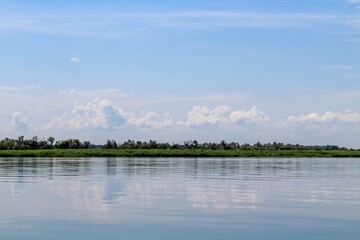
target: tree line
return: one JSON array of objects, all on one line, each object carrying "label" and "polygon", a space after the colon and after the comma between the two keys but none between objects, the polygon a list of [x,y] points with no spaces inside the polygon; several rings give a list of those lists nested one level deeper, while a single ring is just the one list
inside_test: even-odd
[{"label": "tree line", "polygon": [[87,149],[92,147],[90,141],[81,141],[78,139],[70,139],[58,141],[55,141],[55,138],[51,137],[46,139],[42,138],[41,139],[36,136],[30,139],[25,139],[24,136],[20,136],[16,139],[7,138],[0,140],[0,150],[28,150],[51,149]]},{"label": "tree line", "polygon": [[118,144],[115,140],[107,140],[104,145],[99,145],[91,144],[90,141],[81,141],[78,139],[71,139],[55,141],[55,138],[51,137],[47,138],[39,138],[36,136],[29,139],[25,139],[24,136],[20,136],[16,139],[7,138],[0,140],[0,150],[26,150],[49,149],[88,149],[92,148],[115,149],[181,149],[188,150],[192,149],[209,150],[350,150],[345,147],[339,147],[335,145],[328,145],[324,146],[312,145],[312,146],[296,144],[287,144],[275,142],[271,143],[263,143],[259,142],[252,144],[245,143],[241,144],[237,142],[227,142],[224,140],[218,143],[212,142],[208,142],[200,143],[196,140],[185,141],[182,143],[177,143],[159,142],[155,140],[141,141],[128,140]]},{"label": "tree line", "polygon": [[124,142],[119,144],[114,140],[108,140],[102,148],[109,149],[191,149],[214,150],[350,150],[344,147],[339,147],[335,145],[317,146],[318,145],[308,146],[297,144],[287,144],[274,142],[272,143],[264,143],[258,142],[254,144],[249,144],[247,143],[241,144],[237,142],[227,142],[224,140],[218,143],[210,142],[199,143],[197,140],[184,141],[183,143],[167,143],[159,142],[154,140],[144,141],[140,141],[128,140]]}]

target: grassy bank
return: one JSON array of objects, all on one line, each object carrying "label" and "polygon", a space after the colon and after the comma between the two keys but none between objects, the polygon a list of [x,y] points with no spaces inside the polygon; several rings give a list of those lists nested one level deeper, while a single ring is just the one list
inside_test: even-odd
[{"label": "grassy bank", "polygon": [[360,150],[353,151],[347,150],[282,150],[278,151],[274,150],[185,150],[177,149],[173,150],[153,149],[63,149],[54,149],[50,150],[0,150],[0,157],[72,157],[76,158],[81,157],[297,157],[295,158],[304,157],[360,157]]}]

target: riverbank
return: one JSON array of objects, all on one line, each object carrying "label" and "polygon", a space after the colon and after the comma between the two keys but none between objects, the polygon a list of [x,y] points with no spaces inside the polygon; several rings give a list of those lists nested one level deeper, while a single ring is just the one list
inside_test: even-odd
[{"label": "riverbank", "polygon": [[49,150],[0,150],[0,157],[70,157],[74,158],[87,157],[253,157],[257,158],[268,157],[277,157],[275,158],[288,157],[300,158],[305,157],[323,157],[327,158],[342,157],[360,157],[360,150],[205,150],[191,149],[193,150],[174,149],[170,150],[166,149],[51,149]]}]

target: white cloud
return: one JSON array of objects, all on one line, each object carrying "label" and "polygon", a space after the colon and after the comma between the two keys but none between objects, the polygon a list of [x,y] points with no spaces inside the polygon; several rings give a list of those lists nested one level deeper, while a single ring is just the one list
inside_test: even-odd
[{"label": "white cloud", "polygon": [[269,119],[264,112],[261,111],[254,106],[251,110],[247,111],[232,111],[228,106],[222,105],[224,106],[219,106],[213,109],[206,106],[194,106],[192,110],[187,114],[187,120],[185,124],[188,126],[215,126],[215,125],[219,126],[235,124],[258,124],[266,122]]},{"label": "white cloud", "polygon": [[343,74],[339,75],[340,78],[347,79],[360,79],[360,75],[359,74],[349,73],[347,74]]},{"label": "white cloud", "polygon": [[156,113],[149,111],[144,111],[139,115],[132,112],[126,111],[106,99],[100,99],[98,98],[84,105],[80,104],[75,104],[71,114],[65,113],[58,117],[54,118],[46,125],[45,129],[104,129],[102,130],[111,129],[130,128],[134,127],[138,128],[157,129],[161,129],[169,127],[182,126],[219,126],[243,124],[260,124],[265,122],[269,119],[264,112],[260,111],[256,106],[247,111],[232,111],[229,107],[224,105],[216,107],[212,109],[206,106],[194,106],[192,110],[187,113],[187,118],[185,122],[180,121],[176,121],[166,114],[162,116]]},{"label": "white cloud", "polygon": [[347,0],[348,3],[355,4],[360,4],[360,0]]},{"label": "white cloud", "polygon": [[127,120],[128,113],[127,113],[113,104],[111,101],[104,99],[95,99],[94,101],[90,102],[85,105],[75,104],[73,108],[73,113],[69,116],[68,114],[64,114],[60,117],[55,118],[48,124],[46,128],[58,128],[81,129],[117,129],[126,124]]},{"label": "white cloud", "polygon": [[19,112],[14,112],[12,115],[10,126],[9,126],[11,130],[14,130],[20,132],[27,131],[28,129],[28,119],[23,113]]},{"label": "white cloud", "polygon": [[175,121],[169,118],[162,118],[154,112],[143,112],[139,118],[134,113],[128,112],[120,108],[107,99],[96,99],[84,105],[78,104],[74,105],[72,114],[63,114],[62,116],[54,118],[46,127],[48,129],[56,128],[69,129],[101,129],[106,130],[115,129],[119,129],[126,126],[129,127],[133,126],[141,128],[149,128],[158,129],[170,126],[175,124]]},{"label": "white cloud", "polygon": [[25,92],[26,91],[30,92],[33,91],[38,90],[42,90],[42,87],[40,86],[27,85],[23,86],[0,86],[0,92],[12,92],[17,93],[21,91]]},{"label": "white cloud", "polygon": [[353,68],[352,66],[344,65],[329,65],[331,66],[326,66],[322,67],[325,69],[338,70],[352,70]]},{"label": "white cloud", "polygon": [[233,93],[229,92],[230,93],[225,93],[211,94],[211,93],[199,95],[166,95],[160,95],[150,96],[152,97],[148,101],[155,103],[172,102],[190,102],[192,103],[197,102],[212,103],[227,102],[231,103],[244,101],[246,99],[246,95],[244,94]]},{"label": "white cloud", "polygon": [[338,112],[340,113],[332,112],[328,111],[321,115],[322,114],[316,113],[312,113],[305,115],[296,116],[292,116],[288,117],[287,122],[290,123],[297,123],[306,124],[313,123],[317,124],[334,123],[338,122],[339,123],[360,123],[360,113],[350,112]]},{"label": "white cloud", "polygon": [[[12,121],[11,117],[15,111],[25,114],[22,121],[28,130],[22,134],[44,137],[53,136],[57,139],[64,139],[72,137],[90,141],[99,144],[103,144],[107,138],[119,140],[133,139],[146,140],[155,138],[160,141],[182,141],[188,139],[197,139],[201,141],[239,141],[253,143],[258,141],[265,142],[280,141],[307,144],[324,144],[333,143],[338,145],[359,148],[360,123],[355,120],[359,113],[360,92],[356,90],[323,92],[295,101],[281,104],[267,103],[266,115],[256,108],[250,109],[253,105],[261,106],[264,102],[255,95],[234,93],[220,93],[216,95],[162,95],[147,92],[131,93],[117,89],[102,89],[62,91],[22,86],[9,87],[0,94],[2,95],[0,120],[5,136],[16,137],[20,134],[14,128],[16,120]],[[332,113],[346,115],[342,117],[323,117],[325,110],[335,107],[339,110]],[[114,118],[118,120],[111,121],[111,117],[106,117],[103,110],[106,106],[112,110]],[[309,108],[317,115],[311,120]],[[235,106],[250,106],[241,109]],[[356,112],[343,111],[349,108]],[[313,119],[328,119],[322,121]],[[192,111],[192,116],[187,116]],[[14,122],[10,128],[10,122]]]},{"label": "white cloud", "polygon": [[265,113],[260,110],[255,106],[248,111],[236,111],[232,112],[230,116],[230,120],[235,123],[255,124],[260,124],[265,122],[269,120],[269,119]]},{"label": "white cloud", "polygon": [[351,42],[355,43],[360,42],[360,38],[352,38],[345,41],[347,42]]},{"label": "white cloud", "polygon": [[192,110],[187,114],[187,118],[186,125],[189,126],[193,126],[214,125],[224,125],[228,123],[229,121],[230,108],[226,106],[220,106],[213,109],[208,108],[210,107],[204,106],[194,106]]},{"label": "white cloud", "polygon": [[315,13],[264,13],[233,11],[217,11],[203,10],[201,11],[150,12],[146,13],[110,13],[78,12],[75,14],[46,14],[24,13],[21,15],[14,14],[1,16],[0,29],[16,31],[28,31],[52,34],[84,36],[121,36],[136,35],[144,33],[148,34],[149,30],[182,28],[180,29],[201,29],[246,28],[287,28],[309,26],[327,23],[332,24],[338,22],[342,23],[344,19],[350,19],[350,16],[334,15]]},{"label": "white cloud", "polygon": [[19,88],[12,86],[0,86],[0,92],[11,91],[15,91],[19,90]]},{"label": "white cloud", "polygon": [[106,88],[108,89],[104,89],[86,90],[73,89],[69,90],[62,90],[58,93],[63,96],[77,96],[75,97],[82,96],[89,96],[110,95],[114,95],[131,96],[131,94],[125,93],[123,90],[115,88]]},{"label": "white cloud", "polygon": [[72,56],[69,60],[74,63],[80,63],[81,61],[81,57],[79,56]]},{"label": "white cloud", "polygon": [[360,26],[360,20],[351,20],[353,21],[348,21],[348,25],[355,28],[359,28]]},{"label": "white cloud", "polygon": [[143,112],[139,118],[134,117],[134,116],[129,118],[128,123],[137,127],[159,129],[171,126],[174,126],[176,123],[173,119],[169,118],[161,118],[158,114],[151,112]]}]

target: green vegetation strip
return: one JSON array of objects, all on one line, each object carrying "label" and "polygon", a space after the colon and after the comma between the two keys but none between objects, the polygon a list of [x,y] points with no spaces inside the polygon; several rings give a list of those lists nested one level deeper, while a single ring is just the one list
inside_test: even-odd
[{"label": "green vegetation strip", "polygon": [[325,157],[329,158],[338,157],[360,157],[360,150],[211,150],[189,149],[170,149],[172,150],[162,149],[49,149],[47,150],[0,150],[0,157],[70,157],[74,158],[83,157],[292,157],[296,158],[311,157]]}]

